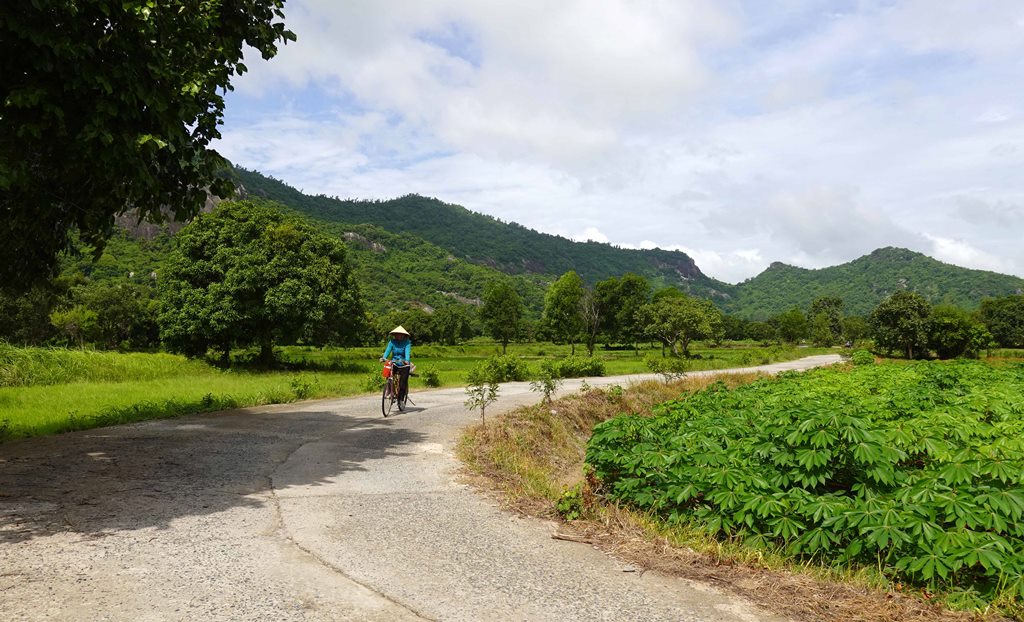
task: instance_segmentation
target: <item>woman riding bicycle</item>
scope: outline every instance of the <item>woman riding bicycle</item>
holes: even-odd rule
[[[385,351],[380,360],[385,361],[390,357],[392,364],[392,373],[397,373],[400,380],[398,398],[403,404],[408,392],[408,381],[411,368],[411,341],[409,333],[402,326],[398,326],[389,333],[389,341]]]

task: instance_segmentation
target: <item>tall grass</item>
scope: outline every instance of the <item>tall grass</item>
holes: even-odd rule
[[[77,382],[117,382],[140,381],[181,376],[209,374],[215,372],[209,365],[180,356],[162,353],[124,353],[54,348],[20,348],[0,343],[0,387],[17,387],[65,384]]]
[[[221,372],[210,368],[206,374],[119,382],[78,382],[66,384],[0,388],[0,441],[196,413],[330,396],[358,394],[362,391],[362,377],[354,374]]]

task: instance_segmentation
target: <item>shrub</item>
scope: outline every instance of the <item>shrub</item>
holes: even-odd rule
[[[543,401],[550,404],[552,396],[563,382],[555,373],[554,366],[550,361],[546,361],[541,366],[538,376],[538,380],[531,382],[531,391],[543,393]]]
[[[485,373],[496,382],[519,381],[526,380],[529,374],[527,365],[523,360],[513,355],[495,355],[485,361],[482,373]]]
[[[683,377],[688,369],[689,363],[686,359],[672,358],[667,358],[655,356],[650,356],[645,359],[646,365],[651,372],[660,375],[666,384]]]
[[[435,369],[429,368],[423,371],[422,376],[425,385],[429,387],[441,387],[441,380],[438,373]]]
[[[385,380],[380,371],[374,371],[365,376],[364,385],[364,391],[381,391],[385,385]]]
[[[581,484],[574,487],[566,489],[562,494],[556,504],[556,510],[561,515],[564,520],[571,521],[579,519],[584,517],[586,513],[586,508],[584,504],[584,497]]]
[[[574,356],[569,356],[554,362],[553,367],[555,374],[560,378],[571,378],[601,376],[605,375],[605,366],[603,361],[592,357]]]
[[[303,400],[313,395],[319,386],[318,380],[314,377],[311,378],[307,376],[298,375],[290,379],[289,384],[292,392],[297,400]]]
[[[780,548],[799,558],[876,566],[902,581],[970,591],[1019,605],[1024,598],[1024,433],[1024,366],[990,367],[982,363],[964,361],[953,363],[880,364],[785,375],[729,391],[722,385],[656,407],[654,417],[621,416],[596,426],[585,456],[610,498],[656,514],[668,521],[700,524],[712,533]]]
[[[473,410],[480,409],[482,423],[486,425],[485,413],[486,407],[497,399],[499,391],[499,385],[486,362],[475,367],[469,372],[465,391],[467,398],[465,405],[468,409]]]
[[[864,350],[858,350],[852,354],[851,359],[854,365],[860,366],[865,365],[871,365],[875,363],[875,357],[870,351]]]

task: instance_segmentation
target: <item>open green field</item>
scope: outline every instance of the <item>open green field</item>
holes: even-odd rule
[[[369,392],[378,373],[381,348],[320,349],[295,346],[278,349],[284,371],[259,371],[240,366],[224,370],[200,361],[164,353],[124,353],[42,348],[16,348],[0,344],[0,440],[43,435],[149,419],[241,407]],[[411,380],[412,391],[425,389],[424,374],[429,370],[436,372],[442,386],[460,386],[471,368],[502,350],[497,343],[479,340],[458,346],[415,346],[413,356],[419,375]],[[754,344],[736,343],[715,348],[693,347],[692,369],[714,369],[788,360],[826,351],[821,349],[776,346],[765,349]],[[643,357],[660,354],[660,350],[642,349],[638,355],[631,350],[597,350],[594,355],[605,363],[605,376],[648,372]],[[509,345],[508,353],[524,360],[532,372],[545,360],[555,360],[570,355],[570,346],[541,343]],[[585,349],[577,347],[577,354],[585,354]],[[239,359],[248,353],[238,352]]]

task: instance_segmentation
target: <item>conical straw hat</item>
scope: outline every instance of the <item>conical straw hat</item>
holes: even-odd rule
[[[402,334],[407,336],[411,336],[410,335],[407,330],[402,327],[403,326],[399,326],[395,328],[388,334]]]

